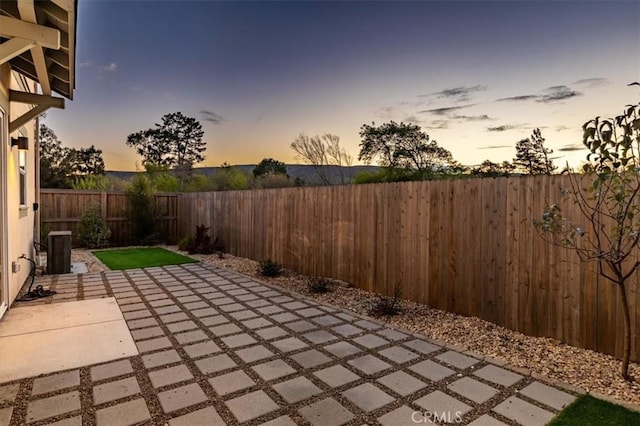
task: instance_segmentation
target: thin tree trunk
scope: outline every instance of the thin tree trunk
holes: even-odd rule
[[[633,380],[629,373],[629,367],[631,344],[630,316],[628,303],[624,281],[618,283],[618,289],[619,287],[622,302],[624,325],[624,337],[623,356],[621,370],[621,374],[624,379],[628,381]]]

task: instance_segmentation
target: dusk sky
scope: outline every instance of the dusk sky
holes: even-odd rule
[[[289,163],[299,163],[289,145],[298,134],[337,134],[346,150],[357,158],[360,126],[392,120],[416,123],[463,164],[474,165],[488,159],[497,162],[514,158],[515,144],[539,126],[560,167],[568,160],[575,165],[584,159],[580,125],[591,117],[618,115],[626,104],[639,102],[639,88],[626,85],[640,79],[640,2],[543,2],[431,2],[312,2],[116,1],[78,0],[76,92],[64,111],[50,110],[43,122],[54,130],[64,145],[76,147],[95,145],[103,150],[107,170],[135,170],[141,159],[125,143],[128,134],[155,126],[164,114],[180,111],[201,121],[205,132],[206,160],[198,165],[253,164],[268,156]]]

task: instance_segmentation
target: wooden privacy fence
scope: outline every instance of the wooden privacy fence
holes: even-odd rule
[[[99,204],[103,216],[112,232],[109,245],[114,246],[126,245],[132,243],[131,232],[131,226],[126,217],[126,196],[125,192],[72,190],[56,189],[40,189],[40,207],[41,227],[47,231],[72,230],[74,245],[76,240],[76,226],[85,210],[93,204]],[[159,232],[163,239],[170,242],[175,242],[177,237],[178,205],[178,194],[172,193],[160,193],[155,195],[155,203]]]
[[[541,176],[420,182],[180,194],[179,235],[191,234],[199,223],[211,227],[211,234],[221,238],[230,253],[258,260],[273,259],[294,270],[307,274],[337,278],[369,291],[392,294],[395,285],[400,285],[403,297],[443,310],[482,318],[528,335],[552,337],[570,344],[620,356],[623,342],[621,304],[615,287],[596,273],[594,264],[581,264],[573,251],[554,247],[541,239],[532,226],[532,219],[540,218],[546,202],[560,200],[560,189],[569,187],[568,176]],[[636,277],[628,288],[632,317],[632,359],[640,361],[640,299]],[[578,217],[576,207],[571,203],[562,206],[564,215]]]

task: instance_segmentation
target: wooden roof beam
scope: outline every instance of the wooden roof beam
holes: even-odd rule
[[[0,65],[4,64],[13,58],[32,48],[36,44],[31,40],[20,38],[13,38],[1,44],[0,45]]]
[[[37,45],[47,48],[55,49],[56,50],[60,49],[61,33],[59,30],[48,27],[27,22],[18,19],[0,15],[0,36],[6,38],[20,38],[32,41]]]
[[[61,98],[44,95],[40,95],[32,93],[10,90],[9,93],[9,98],[10,102],[29,104],[35,105],[36,106],[9,123],[9,133],[12,133],[31,120],[44,112],[50,108],[54,108],[65,109],[65,102],[64,98]]]

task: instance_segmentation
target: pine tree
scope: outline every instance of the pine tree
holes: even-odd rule
[[[532,175],[541,174],[551,175],[557,168],[549,156],[554,151],[548,148],[545,148],[544,144],[545,140],[542,136],[539,128],[535,128],[530,138],[521,140],[516,143],[516,156],[513,161],[516,169],[524,173]]]

